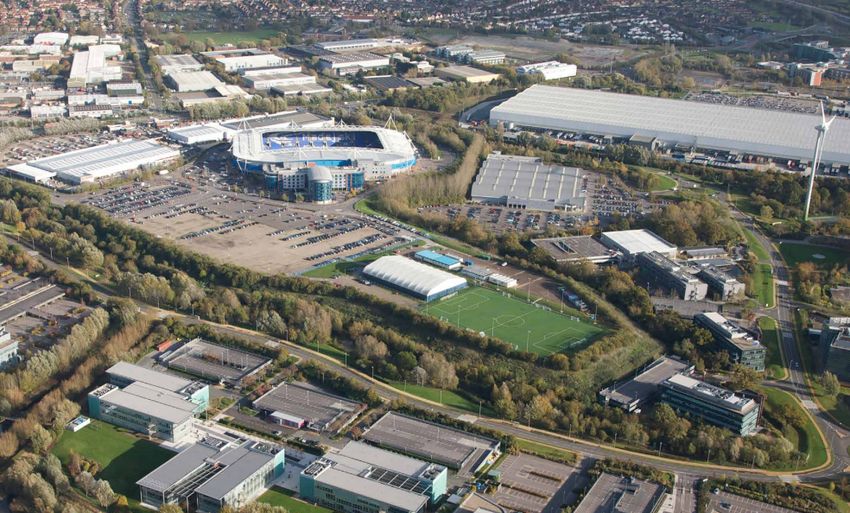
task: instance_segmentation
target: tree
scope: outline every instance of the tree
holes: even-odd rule
[[[0,209],[0,218],[5,224],[14,225],[21,221],[21,216],[16,204],[12,199],[8,199],[2,202],[2,209]]]
[[[516,419],[517,409],[509,389],[507,383],[503,382],[499,388],[494,383],[491,393],[491,401],[493,408],[500,417],[510,420]]]
[[[751,368],[737,363],[733,368],[732,379],[730,384],[735,390],[749,389],[753,388],[759,381],[759,373]]]
[[[101,479],[96,482],[93,492],[95,498],[102,507],[107,507],[115,501],[116,497],[108,481]]]
[[[837,397],[841,390],[840,383],[836,375],[829,371],[825,371],[821,378],[821,383],[824,388],[825,393],[829,396],[833,397]]]
[[[363,335],[356,338],[354,344],[355,352],[362,358],[372,361],[382,360],[387,356],[388,352],[387,346],[372,335]]]
[[[806,422],[806,417],[802,410],[794,404],[783,404],[778,410],[777,414],[780,420],[793,427],[800,428],[804,426]]]
[[[53,441],[53,437],[51,433],[41,425],[36,425],[33,430],[30,436],[30,441],[34,451],[40,454],[46,454],[50,447]]]
[[[456,389],[459,382],[454,365],[448,362],[442,354],[430,352],[426,352],[419,358],[419,365],[424,369],[428,376],[430,384],[436,387],[451,390]]]
[[[178,505],[174,504],[164,504],[159,508],[158,513],[184,513],[182,509]]]

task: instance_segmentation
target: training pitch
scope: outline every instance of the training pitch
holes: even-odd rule
[[[574,312],[562,314],[541,304],[530,303],[506,293],[478,287],[472,287],[445,299],[426,304],[423,308],[428,314],[455,325],[498,338],[513,345],[517,350],[533,352],[542,355],[547,355],[557,352],[580,348],[601,334],[603,329],[582,318],[577,317]]]

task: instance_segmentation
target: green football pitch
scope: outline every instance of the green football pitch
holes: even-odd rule
[[[604,330],[585,319],[574,315],[562,314],[543,305],[530,303],[505,293],[479,287],[471,287],[460,292],[456,295],[426,304],[422,308],[428,314],[457,326],[486,334],[502,340],[513,345],[517,350],[528,351],[543,355],[582,347],[601,334]]]

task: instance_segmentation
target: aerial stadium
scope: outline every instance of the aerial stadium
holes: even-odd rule
[[[312,201],[327,202],[332,199],[332,194],[326,186],[314,187],[314,178],[321,178],[324,183],[330,181],[332,190],[342,190],[349,191],[361,189],[366,181],[384,180],[410,169],[415,165],[417,158],[416,149],[405,133],[387,128],[337,125],[332,127],[292,127],[284,129],[271,127],[240,131],[233,139],[232,154],[236,167],[246,173],[262,174],[267,187],[278,192],[301,191],[317,192],[321,197],[311,197]]]

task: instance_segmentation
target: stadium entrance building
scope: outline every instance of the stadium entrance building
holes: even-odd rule
[[[234,137],[232,153],[236,167],[245,173],[262,174],[267,188],[278,192],[299,191],[308,193],[311,200],[322,202],[332,201],[332,191],[356,191],[362,189],[366,181],[384,180],[410,169],[415,165],[417,156],[415,147],[405,133],[387,128],[348,126],[318,127],[260,128],[241,131]]]

